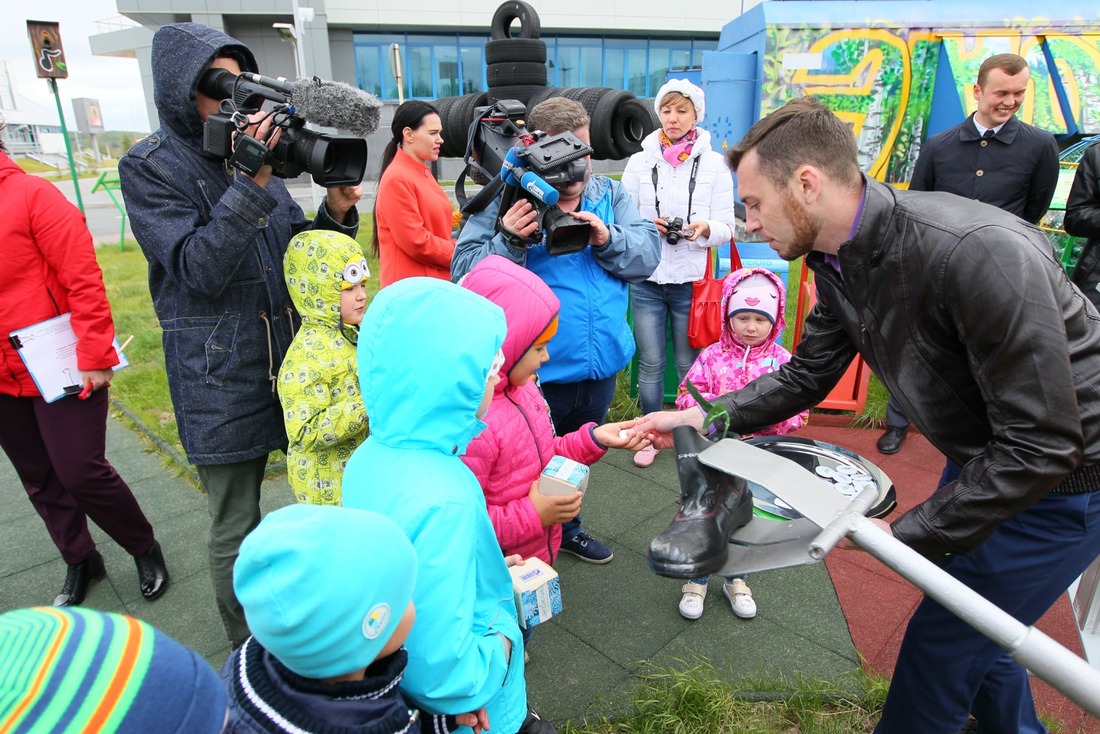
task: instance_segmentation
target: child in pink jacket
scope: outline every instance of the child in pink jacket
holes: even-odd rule
[[[598,425],[592,422],[565,436],[555,436],[549,410],[535,379],[535,372],[549,357],[546,345],[556,330],[560,301],[538,276],[501,256],[491,255],[474,267],[459,284],[500,306],[506,315],[507,332],[502,349],[505,359],[498,385],[485,420],[487,428],[470,443],[462,459],[477,477],[485,494],[490,518],[504,555],[535,556],[552,565],[561,546],[561,523],[572,519],[580,511],[581,493],[570,496],[541,495],[536,484],[542,471],[556,454],[587,465],[600,460],[609,448],[641,449],[649,441],[628,431],[633,422]]]
[[[777,342],[785,322],[785,288],[778,276],[764,268],[744,268],[727,275],[723,283],[722,311],[728,315],[723,323],[719,341],[703,349],[680,385],[675,405],[680,410],[697,405],[697,401],[687,390],[686,385],[689,381],[706,401],[718,396],[741,388],[761,375],[773,372],[791,359],[791,354]],[[758,610],[744,576],[727,578],[722,589],[737,617],[753,618]],[[683,595],[679,607],[681,615],[691,620],[701,617],[709,576],[689,580],[682,588]],[[809,412],[805,411],[778,424],[766,427],[750,435],[785,435],[803,427]]]

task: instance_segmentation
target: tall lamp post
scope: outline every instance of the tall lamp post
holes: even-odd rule
[[[277,30],[282,40],[291,42],[294,52],[296,78],[304,78],[307,74],[305,55],[305,23],[314,21],[316,11],[311,7],[301,7],[298,0],[291,0],[293,24],[281,23],[273,23],[273,27]],[[315,212],[319,211],[323,195],[322,189],[310,178],[311,197]]]

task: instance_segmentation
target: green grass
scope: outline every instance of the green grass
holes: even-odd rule
[[[828,683],[801,680],[792,691],[790,684],[748,677],[737,680],[724,680],[710,665],[699,665],[685,670],[652,669],[643,673],[628,714],[622,718],[563,728],[563,734],[793,734],[864,734],[871,731],[880,714],[888,685],[885,679],[857,674],[856,694],[842,692]],[[744,691],[754,691],[750,698]]]
[[[45,179],[53,181],[66,180],[71,179],[67,167],[59,172],[57,168],[30,158],[18,158],[14,161],[25,171],[30,174],[44,174]],[[78,179],[97,179],[103,170],[112,170],[117,169],[118,161],[114,158],[103,157],[98,166],[98,170],[90,171],[78,171]]]

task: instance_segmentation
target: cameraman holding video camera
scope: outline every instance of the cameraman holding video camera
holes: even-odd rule
[[[455,282],[486,256],[497,253],[531,270],[549,285],[561,302],[559,329],[548,345],[550,360],[539,370],[540,382],[558,436],[570,433],[590,422],[603,425],[614,394],[617,373],[626,367],[636,348],[627,317],[629,283],[645,282],[660,262],[661,244],[655,223],[642,217],[625,188],[617,181],[601,176],[593,176],[587,164],[583,179],[558,187],[557,208],[590,225],[589,246],[576,253],[549,255],[545,241],[530,245],[516,244],[535,235],[539,225],[538,211],[529,199],[520,198],[501,215],[499,199],[470,217],[460,233],[453,256],[451,275]],[[590,118],[581,104],[558,96],[541,102],[528,113],[528,128],[554,135],[570,131],[588,145]],[[581,530],[579,518],[564,525],[561,550],[589,563],[608,563],[613,556],[611,549]]]
[[[219,110],[219,101],[197,90],[206,70],[220,67],[234,74],[257,71],[257,62],[248,47],[220,31],[193,22],[160,27],[151,43],[155,101],[161,128],[132,148],[119,163],[121,187],[135,235],[149,263],[150,290],[163,335],[167,375],[181,442],[206,491],[212,520],[209,549],[215,597],[228,638],[236,646],[250,634],[232,586],[232,572],[240,542],[260,521],[260,488],[269,452],[288,448],[275,382],[281,362],[299,323],[284,281],[283,258],[291,237],[308,228],[332,230],[354,237],[359,225],[355,205],[362,194],[359,185],[332,187],[312,224],[266,163],[250,176],[204,148],[204,122]],[[272,130],[269,116],[247,130],[252,139],[274,147],[283,129]]]

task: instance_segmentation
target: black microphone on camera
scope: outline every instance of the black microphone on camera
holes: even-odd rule
[[[293,80],[276,79],[249,72],[242,73],[239,77],[226,69],[211,68],[199,79],[198,90],[212,99],[226,99],[233,98],[238,107],[247,106],[247,101],[261,98],[293,105],[297,115],[318,125],[348,131],[359,137],[366,137],[378,128],[382,103],[373,95],[345,83],[322,80],[318,78]]]

